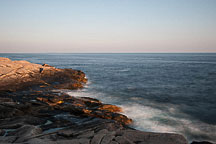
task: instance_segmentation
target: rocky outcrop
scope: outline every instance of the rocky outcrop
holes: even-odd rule
[[[81,71],[69,69],[58,69],[54,67],[50,66],[46,64],[42,65],[38,64],[34,64],[26,61],[11,61],[10,59],[6,58],[0,58],[0,91],[13,91],[22,90],[27,88],[31,88],[36,85],[36,86],[43,87],[53,87],[62,89],[73,89],[82,88],[84,83],[88,82],[87,81],[86,77],[85,79],[85,74]]]
[[[119,113],[123,110],[117,106],[109,104],[105,104],[96,99],[85,97],[73,97],[56,90],[61,88],[72,89],[82,88],[87,80],[84,73],[80,71],[69,69],[58,69],[46,64],[42,65],[34,64],[24,61],[12,61],[6,58],[0,58],[0,143],[24,143],[35,144],[39,143],[43,144],[52,143],[61,144],[65,143],[82,144],[159,144],[187,144],[187,142],[183,136],[177,134],[159,133],[152,133],[139,131],[131,128],[127,125],[132,124],[132,120],[126,116]]]

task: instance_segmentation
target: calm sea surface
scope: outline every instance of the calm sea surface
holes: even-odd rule
[[[26,60],[35,63],[41,64],[46,63],[59,68],[69,68],[81,70],[85,72],[89,81],[85,88],[81,90],[67,92],[71,95],[76,96],[85,96],[99,99],[104,102],[118,105],[123,107],[124,113],[135,121],[132,127],[145,131],[162,132],[170,132],[181,133],[189,140],[210,140],[216,143],[216,54],[196,54],[0,54],[1,57],[7,57],[13,60]]]

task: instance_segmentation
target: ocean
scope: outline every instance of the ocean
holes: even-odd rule
[[[5,54],[1,53],[0,57],[7,57],[13,60],[26,60],[35,63],[41,64],[45,63],[60,68],[70,68],[84,71],[89,80],[85,88],[73,91],[66,91],[69,95],[80,97],[90,97],[99,99],[103,102],[117,105],[122,107],[125,112],[122,113],[133,119],[134,122],[131,127],[144,131],[157,132],[176,133],[183,134],[189,141],[196,140],[208,140],[216,143],[216,53],[185,53],[159,54],[143,53],[139,54],[135,53],[131,54],[62,54]]]

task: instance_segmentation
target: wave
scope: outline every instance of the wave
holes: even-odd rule
[[[155,132],[170,133],[178,133],[184,135],[189,141],[198,140],[202,141],[200,140],[216,141],[216,125],[212,125],[196,120],[189,116],[182,113],[178,110],[178,107],[170,106],[166,106],[167,110],[155,108],[151,106],[146,106],[134,103],[132,104],[120,105],[123,109],[123,114],[124,114],[133,119],[134,123],[133,123],[132,127],[143,131]],[[182,116],[177,116],[180,115]]]
[[[129,68],[124,69],[118,70],[118,71],[122,72],[126,72],[132,70]]]

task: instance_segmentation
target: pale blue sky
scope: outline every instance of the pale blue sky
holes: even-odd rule
[[[0,52],[64,52],[77,53],[81,52],[85,53],[92,52],[126,52],[124,53],[133,52],[216,52],[216,0],[0,0]]]

